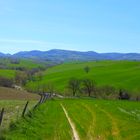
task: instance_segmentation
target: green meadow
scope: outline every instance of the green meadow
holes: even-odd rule
[[[27,59],[17,59],[17,63],[14,63],[14,59],[10,59],[6,58],[8,59],[4,58],[1,58],[0,61],[0,65],[4,65],[5,66],[9,69],[15,69],[20,67],[23,68],[28,69],[26,70],[40,67],[45,67],[45,64],[37,62],[33,60]]]
[[[64,99],[60,100],[56,99],[47,101],[38,108],[33,112],[32,117],[27,116],[24,118],[22,118],[12,125],[8,131],[4,134],[3,139],[14,140],[18,140],[19,138],[22,140],[32,140],[30,139],[39,140],[71,140],[73,137],[73,132],[69,122],[66,116],[62,107],[63,106],[66,110],[70,119],[75,127],[80,140],[91,140],[95,139],[108,140],[136,140],[140,139],[140,106],[139,102],[121,101],[96,100],[95,100],[86,98],[88,99]]]
[[[8,66],[12,68],[17,67],[23,67],[29,69],[40,67],[42,66],[42,65],[31,60],[23,60],[25,59],[19,61],[21,62],[18,64],[13,64],[9,63]]]
[[[15,75],[15,70],[10,70],[4,69],[0,69],[0,76],[5,77],[9,79],[14,79]]]
[[[38,83],[43,85],[44,84],[48,84],[50,83],[54,85],[56,92],[64,94],[67,89],[68,80],[73,77],[81,79],[88,78],[93,79],[95,82],[97,86],[105,86],[107,85],[112,86],[118,89],[122,88],[123,89],[127,90],[131,93],[135,95],[138,95],[140,91],[140,84],[139,86],[140,78],[140,62],[134,61],[94,61],[92,62],[79,62],[67,63],[55,66],[56,67],[49,68],[45,71],[43,77],[40,81],[36,80],[37,81],[31,81],[26,84],[26,88],[28,89],[32,89],[34,91],[38,85]],[[87,65],[90,69],[89,73],[85,73],[84,69]]]

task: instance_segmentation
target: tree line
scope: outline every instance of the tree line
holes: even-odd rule
[[[96,81],[95,83],[92,79],[87,78],[83,79],[74,78],[70,78],[68,82],[68,88],[69,90],[72,94],[72,96],[84,95],[85,96],[99,98],[110,99],[114,99],[129,100],[131,97],[129,93],[125,90],[121,89],[119,90],[111,86],[100,86],[100,87],[96,85]],[[136,100],[139,100],[139,98],[137,95]]]
[[[41,80],[43,76],[42,71],[39,70],[41,69],[35,68],[34,68],[30,70],[22,71],[16,70],[13,78],[8,77],[4,76],[1,75],[0,78],[0,86],[7,87],[13,87],[13,85],[16,85],[14,84],[21,86],[25,86],[25,84],[29,81],[33,81],[35,80],[34,76],[35,78],[35,74],[37,76],[38,80]]]

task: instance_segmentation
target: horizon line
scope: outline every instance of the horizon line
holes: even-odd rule
[[[34,51],[47,52],[52,50],[56,50],[67,51],[82,52],[94,52],[99,54],[112,53],[125,54],[132,54],[130,53],[135,54],[140,54],[140,52],[114,52],[116,51],[112,52],[101,52],[90,50],[84,51],[86,50],[81,50],[67,49],[59,49],[53,48],[55,49],[41,50],[37,49],[33,50],[28,50],[18,51],[14,53],[8,53],[1,51],[0,52],[1,53],[6,55],[10,54],[8,55],[12,55],[22,52],[30,52]]]

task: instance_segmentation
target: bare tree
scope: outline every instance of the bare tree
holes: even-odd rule
[[[14,81],[15,80],[11,79],[4,77],[0,76],[0,86],[7,87],[12,87],[13,83],[14,85]]]
[[[27,79],[28,79],[27,74],[25,72],[17,71],[16,70],[15,76],[15,80],[16,84],[23,85],[25,84]]]
[[[42,94],[44,94],[48,92],[49,94],[53,94],[54,92],[54,85],[51,83],[46,83],[48,84],[44,83],[39,83],[39,81],[36,87],[38,87],[36,89],[37,93]]]
[[[85,72],[88,73],[89,73],[90,69],[89,65],[88,67],[87,65],[84,69]]]
[[[41,81],[43,78],[43,73],[40,71],[36,73],[35,76],[38,81]]]
[[[84,79],[83,82],[83,87],[85,91],[86,93],[87,91],[89,98],[91,95],[91,93],[95,92],[95,84],[93,80],[89,79]]]
[[[71,78],[68,83],[68,88],[72,91],[73,95],[74,97],[78,91],[80,87],[80,80],[75,78]]]

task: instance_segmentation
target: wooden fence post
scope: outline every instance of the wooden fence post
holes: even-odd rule
[[[39,105],[43,103],[44,103],[49,97],[50,99],[49,94],[40,94],[40,99],[37,104],[36,104],[33,108],[34,111]]]
[[[29,101],[26,102],[28,103],[26,103],[22,113],[22,117],[24,117],[26,111],[29,103]]]
[[[39,104],[41,104],[43,99],[43,94],[42,94],[40,99]]]
[[[44,96],[42,102],[43,104],[46,100],[46,95],[44,93]]]
[[[0,115],[0,126],[1,126],[3,118],[4,112],[4,108],[2,108]]]
[[[43,97],[42,93],[41,95],[40,93],[40,98],[38,102],[34,107],[33,110],[34,110],[41,104]]]

